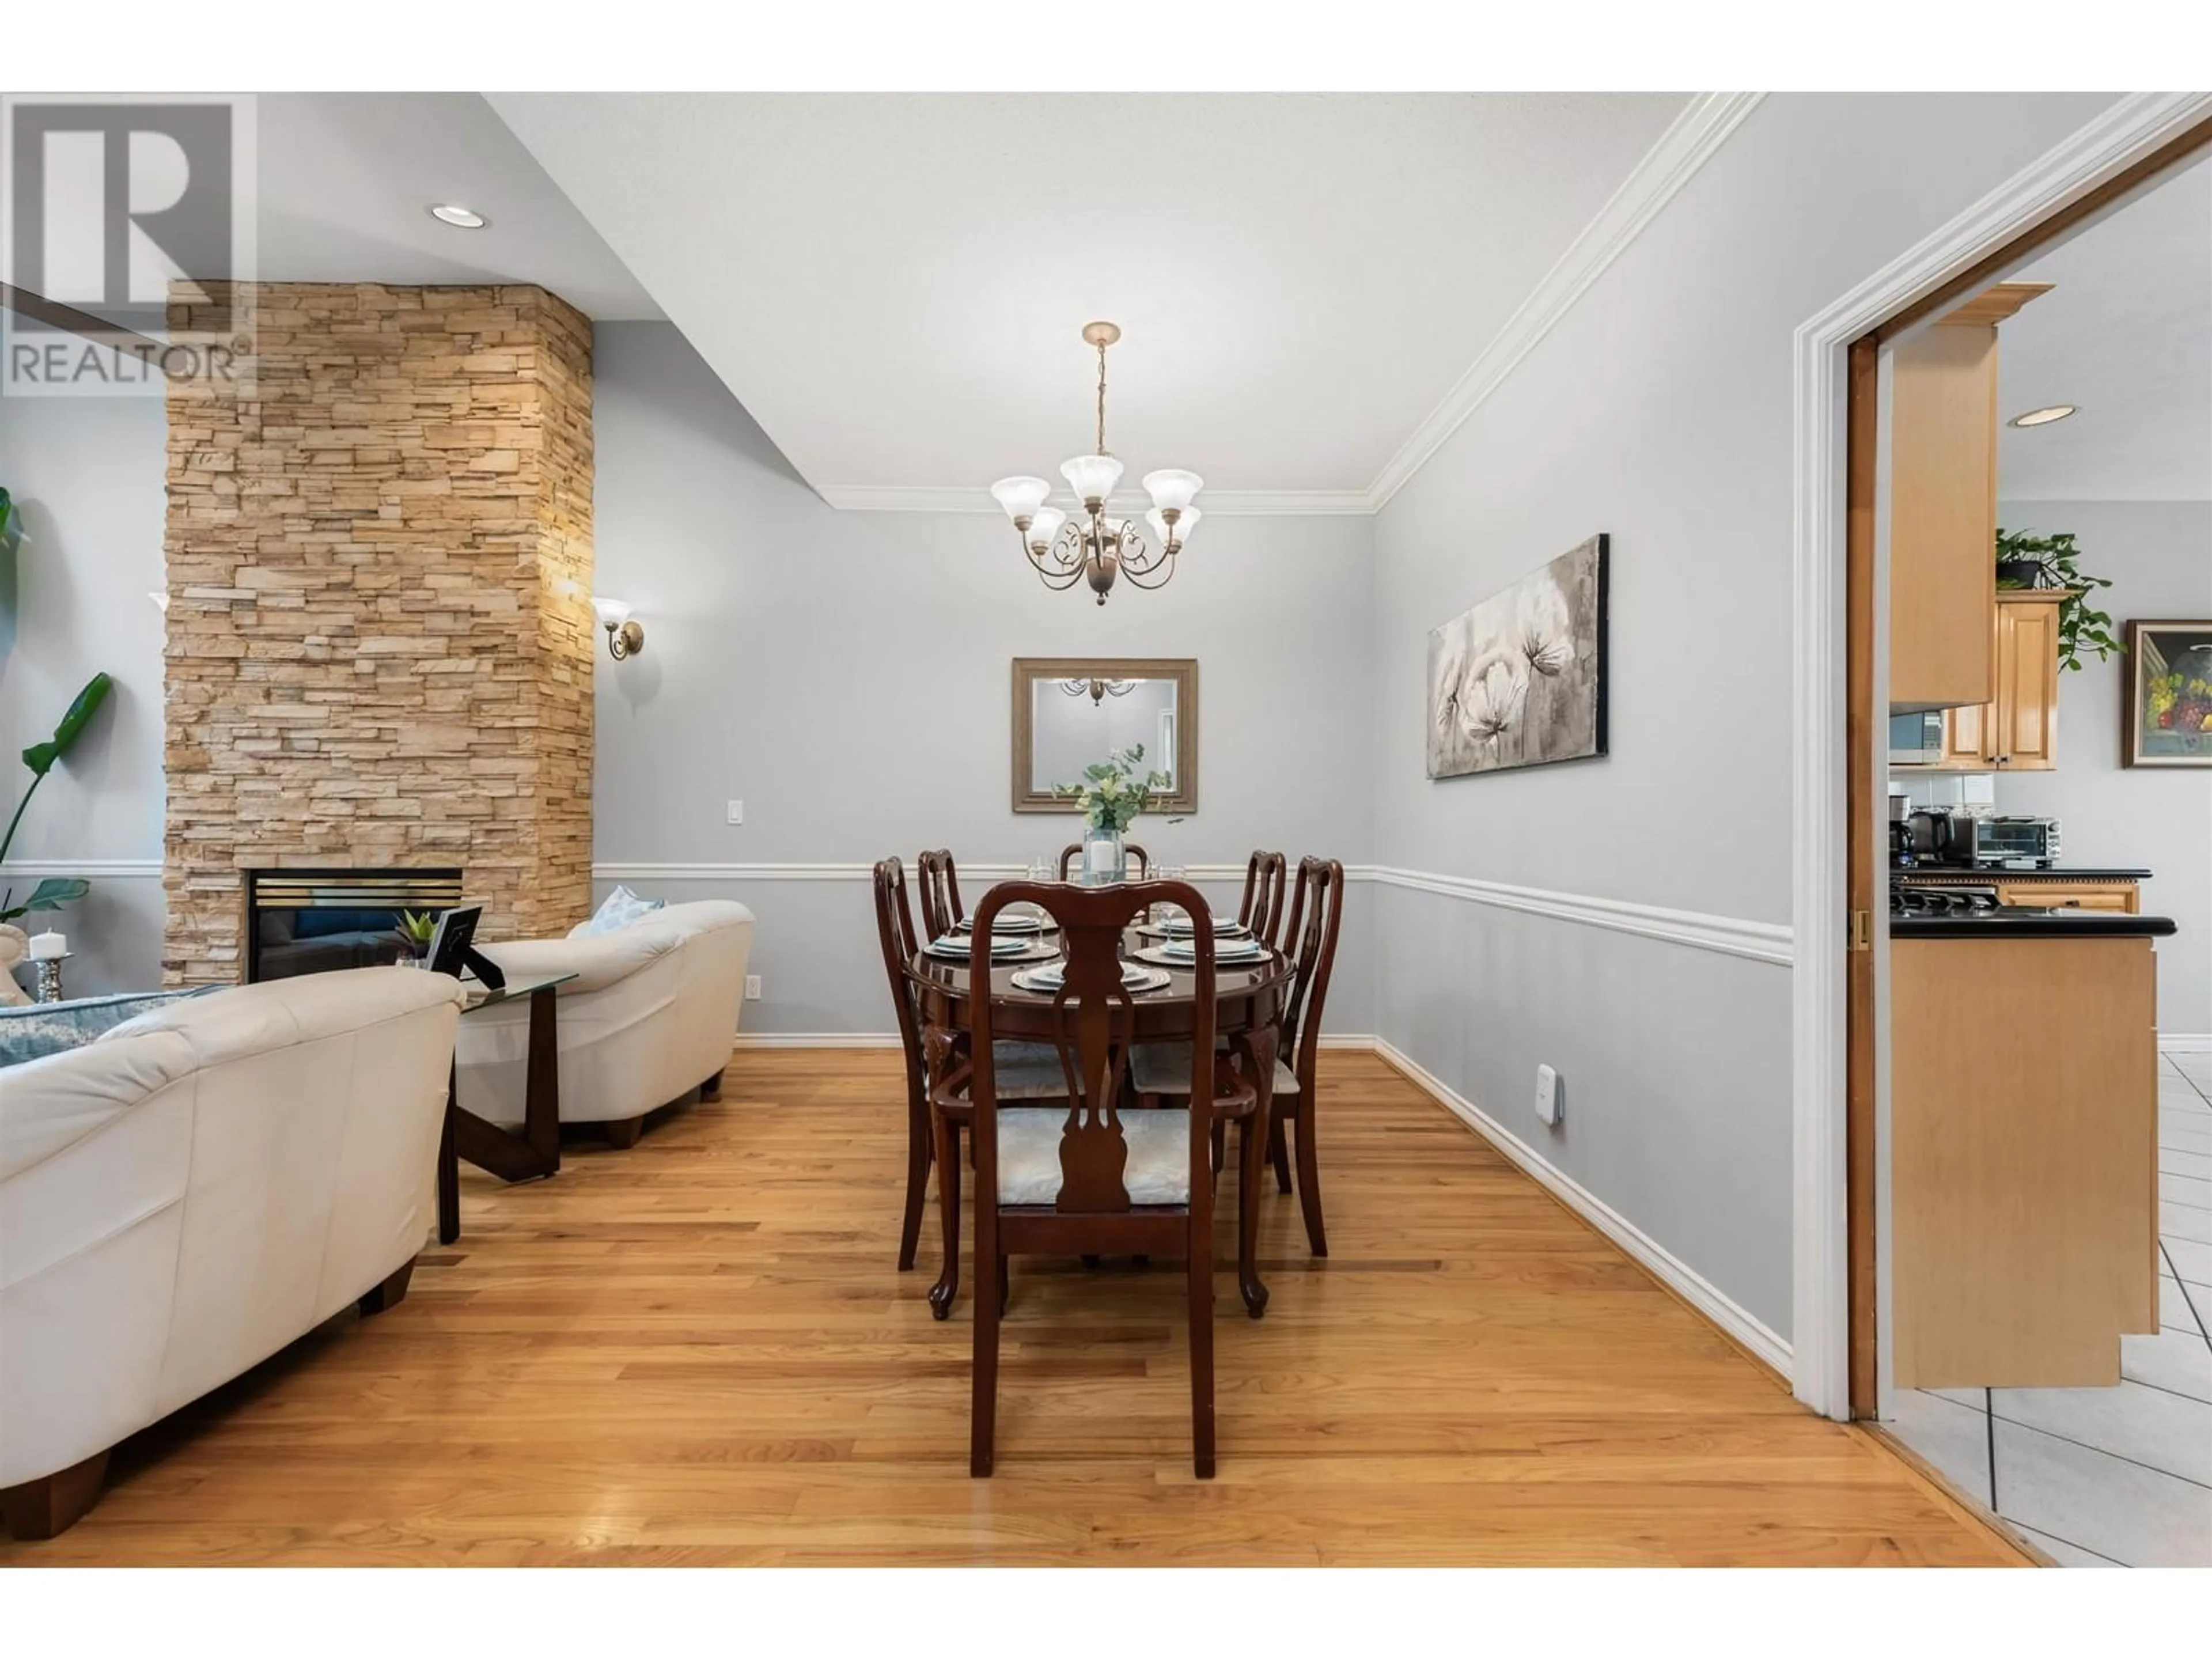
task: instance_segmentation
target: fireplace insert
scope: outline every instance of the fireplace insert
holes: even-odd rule
[[[459,869],[287,868],[245,871],[246,977],[249,983],[301,974],[392,963],[406,952],[397,924],[402,910],[438,915],[461,903],[463,873]]]

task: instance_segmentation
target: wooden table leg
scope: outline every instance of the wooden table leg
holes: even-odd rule
[[[455,1115],[457,1109],[457,1062],[449,1067],[448,1095],[442,1122],[437,1159],[437,1236],[441,1244],[451,1244],[459,1239],[460,1230],[458,1159],[455,1139]]]
[[[560,1169],[560,1093],[557,1061],[556,987],[547,986],[532,993],[528,1030],[524,1137],[544,1165],[543,1174],[550,1176]]]
[[[1259,1277],[1256,1258],[1260,1190],[1271,1133],[1273,1072],[1279,1044],[1279,1033],[1271,1026],[1239,1035],[1234,1041],[1257,1097],[1257,1105],[1240,1135],[1238,1277],[1240,1290],[1251,1318],[1262,1316],[1269,1293]]]

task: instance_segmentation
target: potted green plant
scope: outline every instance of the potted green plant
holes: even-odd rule
[[[4,861],[30,799],[53,767],[76,743],[113,687],[110,675],[97,672],[75,698],[52,737],[23,750],[21,758],[33,775],[0,840],[0,861]],[[81,898],[88,891],[88,883],[81,878],[49,878],[39,881],[21,904],[14,903],[12,887],[0,893],[0,924],[9,923],[28,912],[54,909]],[[5,504],[5,491],[0,491],[0,507]]]
[[[394,930],[405,952],[400,959],[403,965],[420,966],[424,964],[436,930],[437,920],[435,915],[402,909]]]
[[[1055,785],[1055,795],[1079,801],[1085,817],[1084,878],[1086,882],[1120,880],[1124,868],[1124,836],[1129,826],[1153,799],[1172,788],[1172,779],[1166,773],[1154,769],[1139,778],[1136,770],[1145,757],[1144,745],[1136,744],[1126,750],[1110,751],[1106,760],[1085,768],[1084,782]]]
[[[2060,591],[2058,655],[2062,669],[2079,671],[2084,653],[2093,653],[2100,662],[2126,648],[2112,631],[2112,617],[2087,603],[2089,592],[2113,586],[2110,580],[2086,574],[2079,568],[2075,532],[2039,535],[2032,532],[2009,532],[2000,526],[1996,533],[1996,586],[2002,591],[2045,589]]]

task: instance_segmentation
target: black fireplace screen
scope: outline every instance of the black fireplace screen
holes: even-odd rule
[[[398,960],[404,948],[398,927],[401,910],[436,915],[461,903],[463,872],[458,869],[287,869],[246,871],[246,981],[258,981],[302,974],[382,964]]]

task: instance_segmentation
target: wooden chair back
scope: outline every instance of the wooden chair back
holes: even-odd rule
[[[902,1045],[907,1055],[910,1093],[920,1087],[924,1076],[921,1031],[914,990],[906,969],[919,948],[908,895],[903,862],[896,857],[880,861],[872,867],[873,890],[881,950],[891,991]]]
[[[1282,920],[1286,882],[1286,860],[1283,853],[1255,849],[1249,856],[1244,887],[1237,919],[1252,934],[1272,947],[1277,944],[1277,931]]]
[[[1146,879],[1151,867],[1146,848],[1135,843],[1124,842],[1124,873],[1126,877],[1131,866],[1134,866],[1137,879]],[[1080,864],[1085,843],[1077,842],[1064,848],[1059,860],[1058,872],[1060,880],[1064,883],[1069,881],[1072,873]]]
[[[1293,952],[1296,969],[1292,989],[1285,1006],[1283,1029],[1285,1044],[1294,1056],[1290,1062],[1309,1098],[1313,1086],[1322,1012],[1338,944],[1345,880],[1341,862],[1308,856],[1301,860],[1283,947]]]
[[[966,915],[961,901],[954,859],[949,849],[923,850],[916,858],[923,924],[932,939],[945,937]]]

